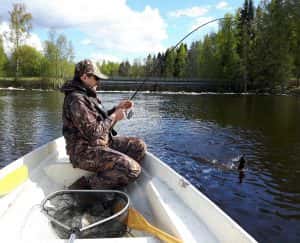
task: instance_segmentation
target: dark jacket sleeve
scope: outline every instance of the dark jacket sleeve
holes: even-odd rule
[[[90,109],[89,110],[89,106],[87,102],[84,98],[79,99],[77,98],[78,99],[73,99],[70,103],[70,114],[72,121],[74,125],[81,133],[87,140],[92,141],[98,139],[102,137],[103,138],[109,134],[111,126],[113,125],[113,121],[111,119],[107,118],[103,120],[99,119],[99,114],[98,114]]]
[[[115,113],[116,108],[117,107],[113,107],[113,108],[107,111],[108,116],[110,116],[114,111]]]

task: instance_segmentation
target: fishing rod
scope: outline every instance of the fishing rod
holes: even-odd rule
[[[213,22],[214,22],[226,19],[233,19],[229,17],[224,17],[222,18],[217,18],[209,21],[205,23],[200,25],[191,31],[176,43],[170,50],[170,52],[171,52],[179,46],[185,39],[198,30],[203,27]],[[239,171],[239,175],[240,183],[241,183],[244,176],[244,168],[247,161],[246,160],[244,155],[240,155],[236,162],[237,164],[237,168],[235,168]],[[133,100],[144,84],[147,80],[147,78],[145,78],[141,84],[138,87],[134,93],[129,99],[129,100]],[[130,119],[133,115],[133,110],[131,109],[126,113],[127,119]],[[231,165],[230,164],[231,167],[230,167],[227,167],[233,169],[231,168],[233,166]],[[205,160],[209,162],[211,161],[207,160]]]
[[[203,27],[213,22],[214,22],[226,19],[226,18],[222,17],[224,18],[217,18],[209,21],[201,25],[200,25],[191,31],[186,35],[171,48],[170,51],[171,52],[179,46],[185,39],[198,30]],[[147,80],[146,78],[138,87],[134,93],[129,99],[129,100],[133,100],[134,96],[135,97],[142,87]]]
[[[214,22],[226,19],[225,17],[221,18],[217,18],[209,21],[205,23],[198,26],[191,31],[187,34],[174,45],[170,50],[170,52],[171,52],[177,48],[182,42],[192,34],[201,28],[213,22]],[[145,78],[142,83],[138,86],[136,90],[133,94],[129,99],[129,100],[133,100],[137,94],[143,86],[147,80],[147,78]],[[128,112],[127,114],[126,112],[127,119],[130,119],[133,115],[133,111],[131,108]],[[156,67],[155,68],[156,70]]]

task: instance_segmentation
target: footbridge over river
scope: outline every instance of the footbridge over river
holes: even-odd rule
[[[101,90],[135,90],[141,86],[140,91],[141,90],[158,91],[178,91],[201,92],[208,92],[225,91],[232,90],[234,84],[233,83],[220,80],[198,79],[192,79],[164,78],[133,78],[116,77],[101,81]],[[141,87],[142,82],[143,84]]]

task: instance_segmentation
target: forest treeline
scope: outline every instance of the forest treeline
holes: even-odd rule
[[[98,64],[103,72],[111,77],[118,76],[138,78],[147,77],[179,78],[215,80],[229,84],[239,90],[246,91],[250,89],[262,89],[279,87],[284,90],[290,80],[294,80],[296,85],[299,86],[300,74],[300,0],[263,0],[255,7],[252,0],[245,0],[243,6],[236,10],[235,14],[226,14],[219,24],[218,31],[206,35],[203,39],[193,42],[188,46],[184,42],[176,48],[169,47],[166,51],[148,55],[144,60],[136,59],[132,62],[126,61],[119,63],[107,60]],[[57,79],[64,79],[72,76],[74,67],[74,52],[72,44],[63,33],[59,35],[54,30],[50,30],[48,40],[44,42],[43,51],[39,52],[34,48],[23,44],[31,29],[31,14],[27,12],[24,4],[14,4],[10,16],[10,31],[0,38],[0,76],[27,77],[37,76],[44,77],[51,77]],[[12,47],[10,56],[6,55],[3,49],[3,38],[7,38]]]

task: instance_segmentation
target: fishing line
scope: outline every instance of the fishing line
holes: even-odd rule
[[[228,17],[226,18],[222,17],[224,18],[217,18],[209,21],[205,23],[198,26],[191,31],[187,34],[174,45],[170,50],[170,52],[171,52],[177,48],[182,42],[192,34],[201,28],[213,22],[219,21],[221,20],[228,19]],[[143,86],[147,80],[147,78],[145,78],[142,82],[137,88],[135,92],[133,94],[129,99],[129,100],[133,100],[137,94]],[[134,114],[133,109],[131,109],[127,112],[129,113],[126,113],[127,119],[130,119],[133,115]],[[154,70],[158,67],[156,66],[155,66]]]
[[[191,31],[187,34],[174,45],[170,50],[170,52],[171,52],[177,48],[182,42],[192,34],[203,27],[211,23],[222,20],[228,19],[232,20],[232,18],[230,17],[223,17],[221,18],[217,18],[209,21],[205,23],[198,26]],[[240,155],[239,157],[237,170],[241,173],[243,173],[243,171],[246,161],[244,157],[244,155]],[[143,86],[147,80],[147,78],[145,78],[142,83],[141,83],[133,94],[129,99],[129,100],[133,100],[137,94]],[[133,109],[131,109],[127,112],[126,113],[127,119],[130,119],[133,115]],[[245,176],[242,174],[240,174],[240,180]],[[158,67],[156,66],[155,66],[154,70]]]

